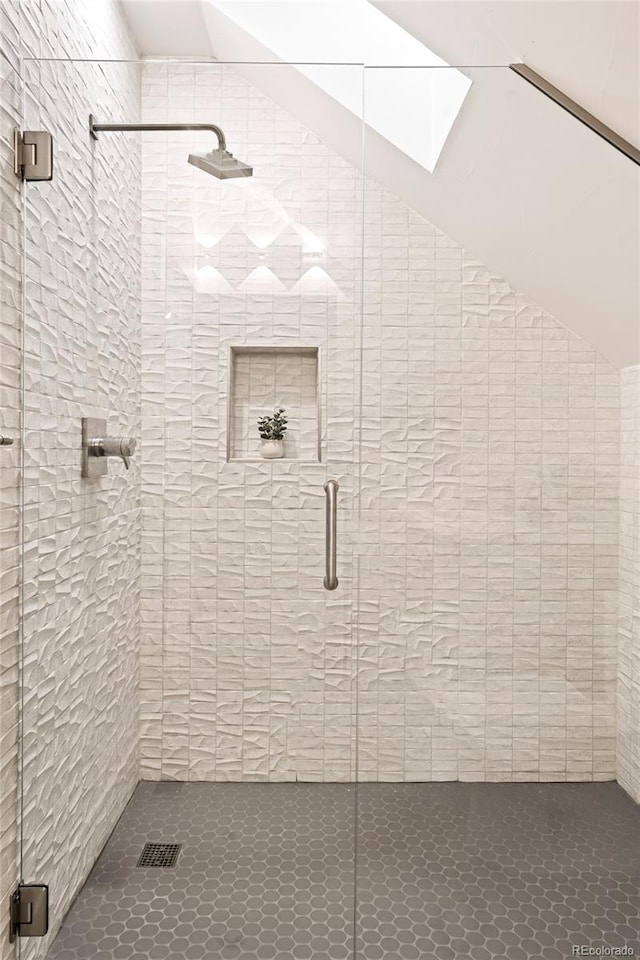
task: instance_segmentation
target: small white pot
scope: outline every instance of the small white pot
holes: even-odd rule
[[[261,445],[261,454],[263,458],[268,459],[282,458],[284,455],[284,445],[282,440],[270,439],[272,440],[262,440]]]

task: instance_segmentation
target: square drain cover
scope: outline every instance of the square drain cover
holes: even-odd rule
[[[148,867],[169,868],[175,866],[182,844],[154,843],[146,843],[137,863],[137,867]]]

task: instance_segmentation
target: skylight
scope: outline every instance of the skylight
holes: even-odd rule
[[[366,0],[212,0],[208,1],[214,7],[284,62],[295,64],[297,70],[336,101],[427,170],[433,171],[472,82]],[[366,67],[363,88],[361,71],[327,65],[362,64]]]

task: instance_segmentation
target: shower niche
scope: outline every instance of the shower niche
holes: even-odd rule
[[[275,463],[320,461],[320,405],[319,346],[269,344],[231,346],[228,365],[229,377],[227,424],[227,460],[231,462],[256,462]],[[284,441],[284,457],[279,460],[263,460],[257,422],[260,417],[271,414],[283,407],[289,422]]]

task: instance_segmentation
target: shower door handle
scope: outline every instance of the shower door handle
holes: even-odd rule
[[[326,569],[324,584],[325,589],[331,591],[336,589],[338,585],[337,570],[337,493],[339,486],[337,480],[328,480],[324,485],[326,500],[326,555],[325,559]]]

